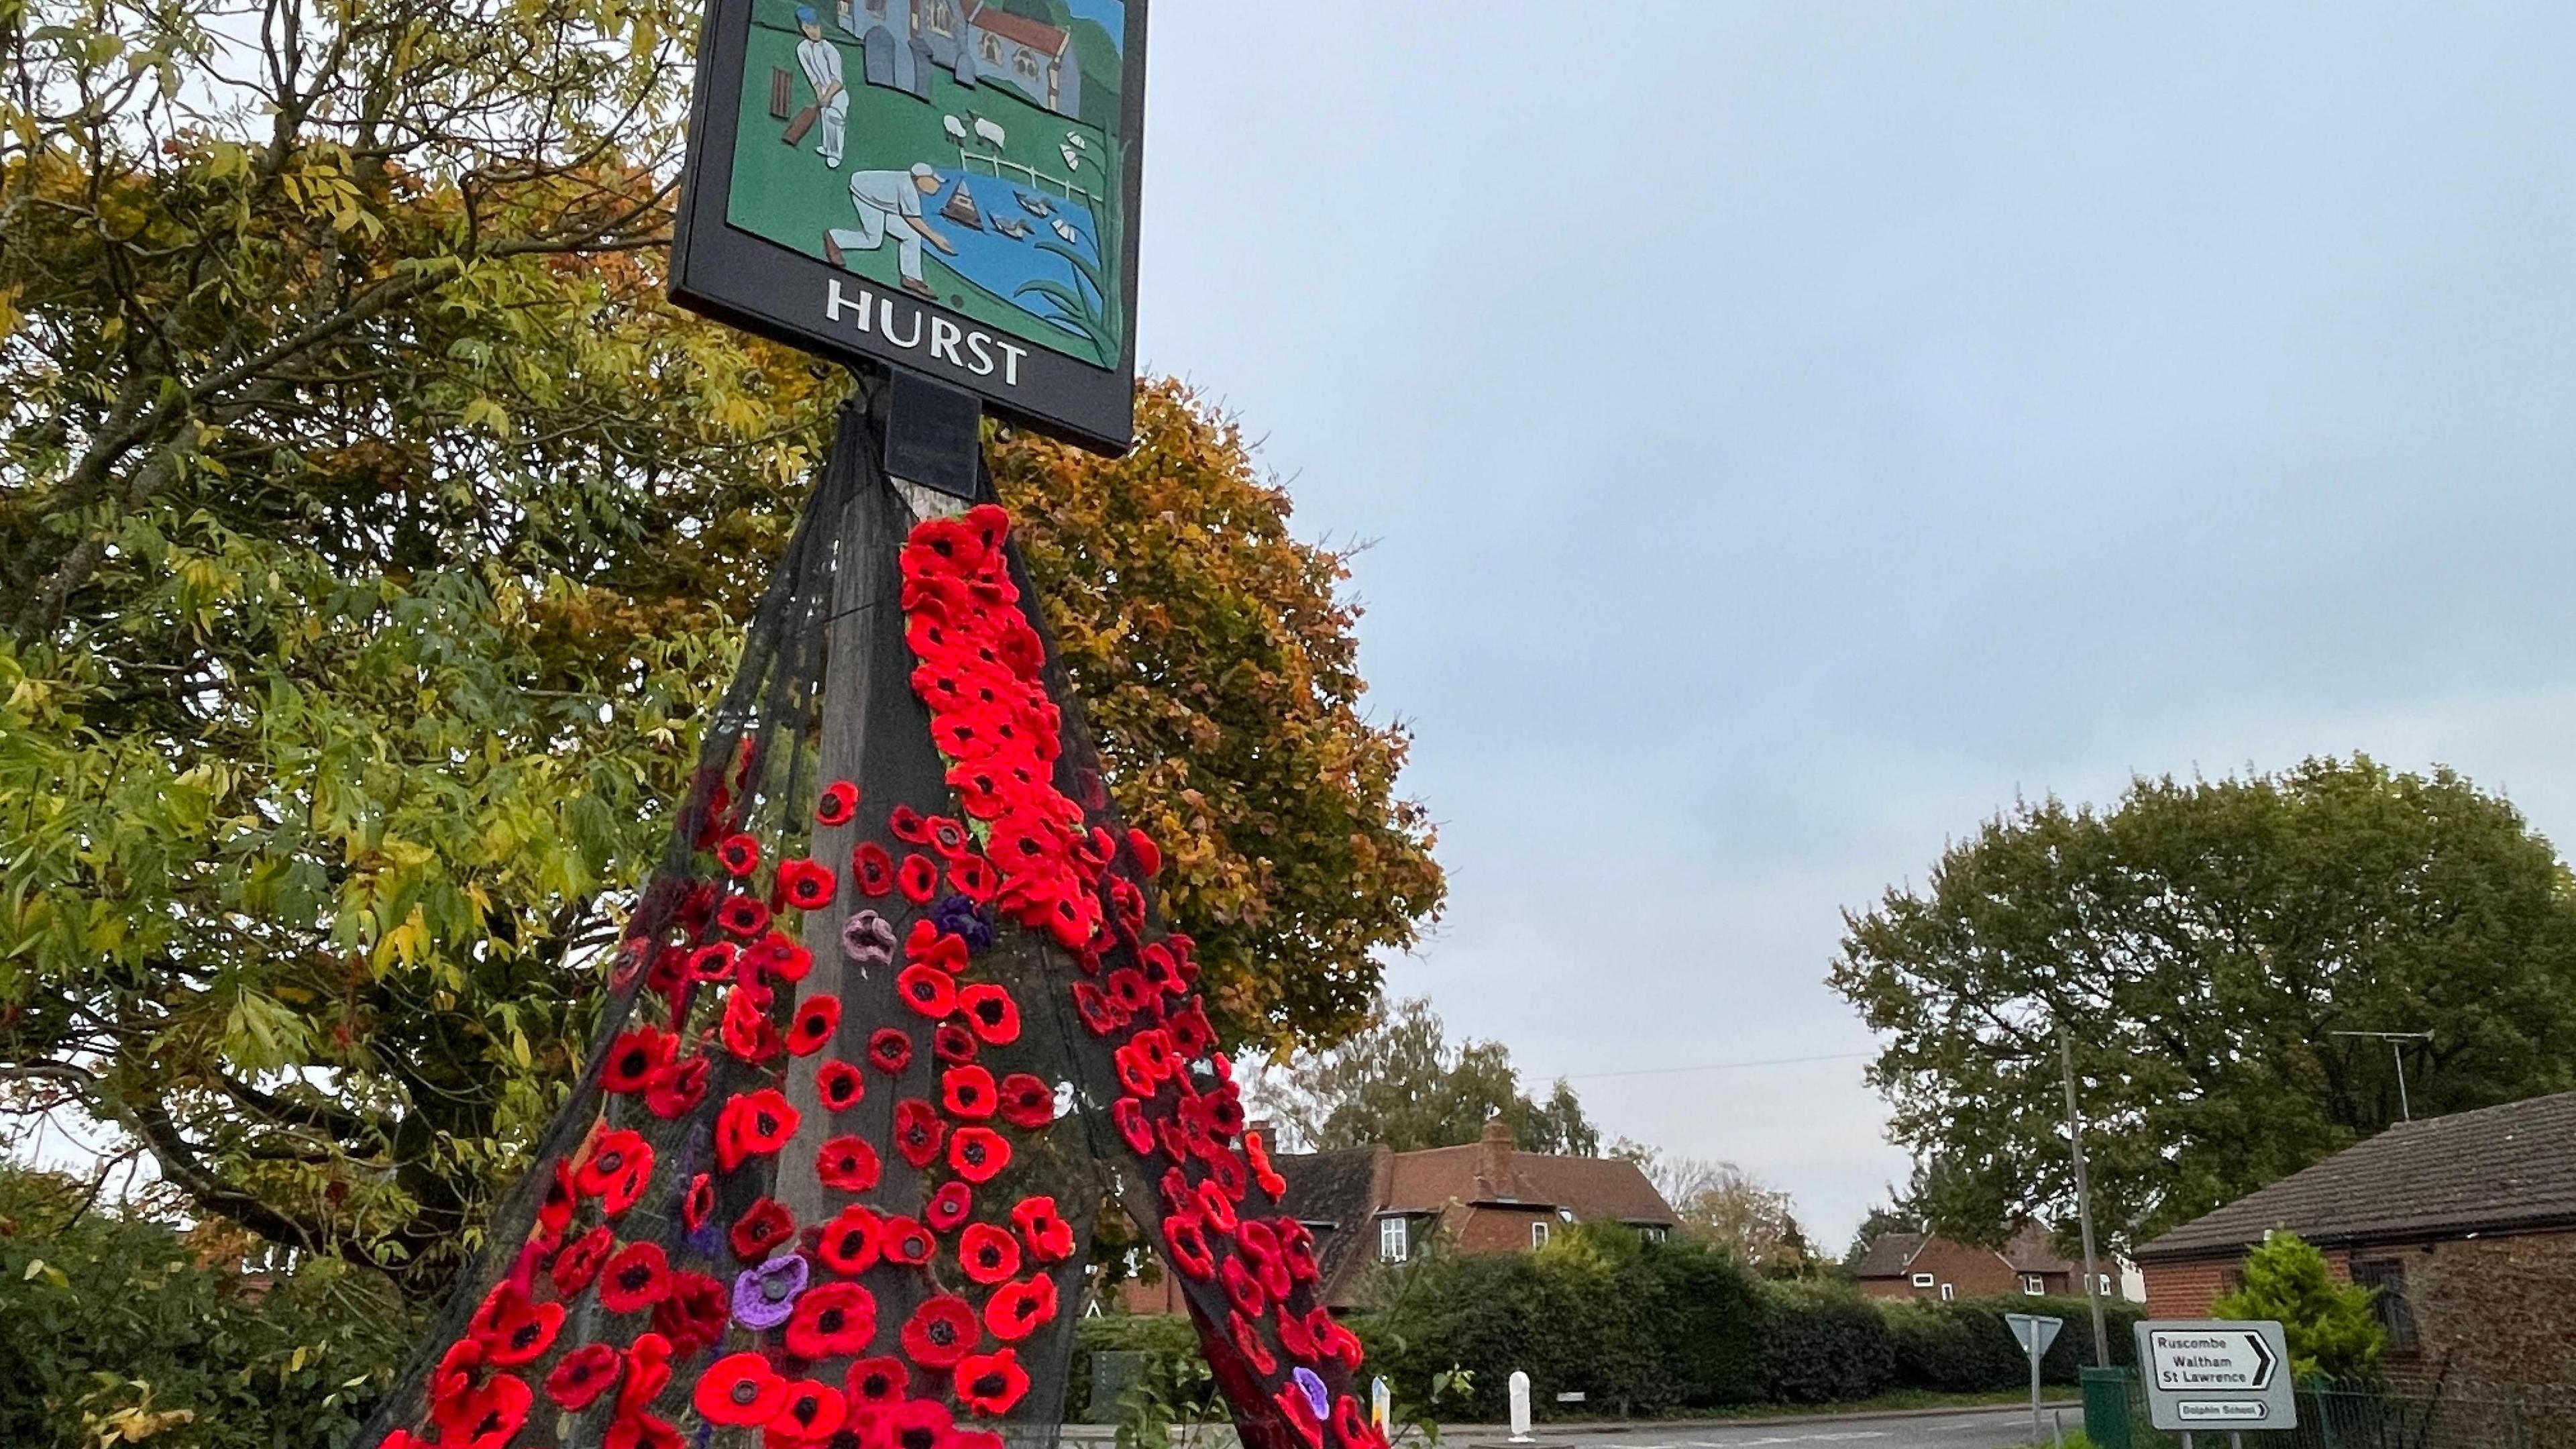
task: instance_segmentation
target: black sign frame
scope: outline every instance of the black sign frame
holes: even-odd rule
[[[1126,0],[1120,115],[1126,154],[1120,185],[1125,216],[1115,265],[1121,278],[1125,312],[1117,366],[1105,369],[1048,349],[996,339],[986,324],[734,227],[726,220],[753,0],[711,0],[704,14],[670,265],[669,295],[676,304],[754,334],[851,365],[901,368],[973,394],[998,417],[1112,457],[1133,446],[1136,338],[1134,325],[1143,162],[1143,113],[1149,0]]]

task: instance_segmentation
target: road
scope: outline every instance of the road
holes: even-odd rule
[[[1698,1423],[1540,1428],[1535,1436],[1540,1449],[1746,1449],[1750,1446],[1849,1446],[1855,1449],[2015,1449],[2030,1443],[2030,1411],[2025,1405],[2014,1407],[1750,1424]],[[1526,1449],[1507,1445],[1507,1433],[1489,1426],[1462,1427],[1443,1434],[1442,1449]],[[2063,1410],[2069,1430],[2080,1424],[2080,1409],[2068,1404]]]

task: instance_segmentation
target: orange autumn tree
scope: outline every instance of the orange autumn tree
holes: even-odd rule
[[[1363,1022],[1379,991],[1378,950],[1408,948],[1445,893],[1426,810],[1396,789],[1409,741],[1401,726],[1374,726],[1361,715],[1355,608],[1339,595],[1348,557],[1291,537],[1289,496],[1259,473],[1237,426],[1182,382],[1149,380],[1139,397],[1139,448],[1116,462],[1007,430],[990,453],[998,488],[1014,515],[1064,661],[1117,770],[1111,788],[1123,813],[1166,845],[1163,908],[1199,942],[1205,987],[1227,1041],[1276,1047],[1336,1042]]]

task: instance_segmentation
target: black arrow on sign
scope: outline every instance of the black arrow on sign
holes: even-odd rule
[[[2258,1368],[2252,1380],[2251,1387],[2258,1390],[2266,1387],[2277,1362],[2266,1346],[2263,1335],[2258,1332],[2246,1332],[2245,1336],[2253,1349],[2258,1361]]]

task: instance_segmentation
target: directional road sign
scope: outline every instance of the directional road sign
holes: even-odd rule
[[[2296,1427],[2296,1402],[2283,1331],[2276,1321],[2144,1321],[2135,1326],[2138,1358],[2153,1425],[2160,1430],[2229,1429],[2287,1430]]]

